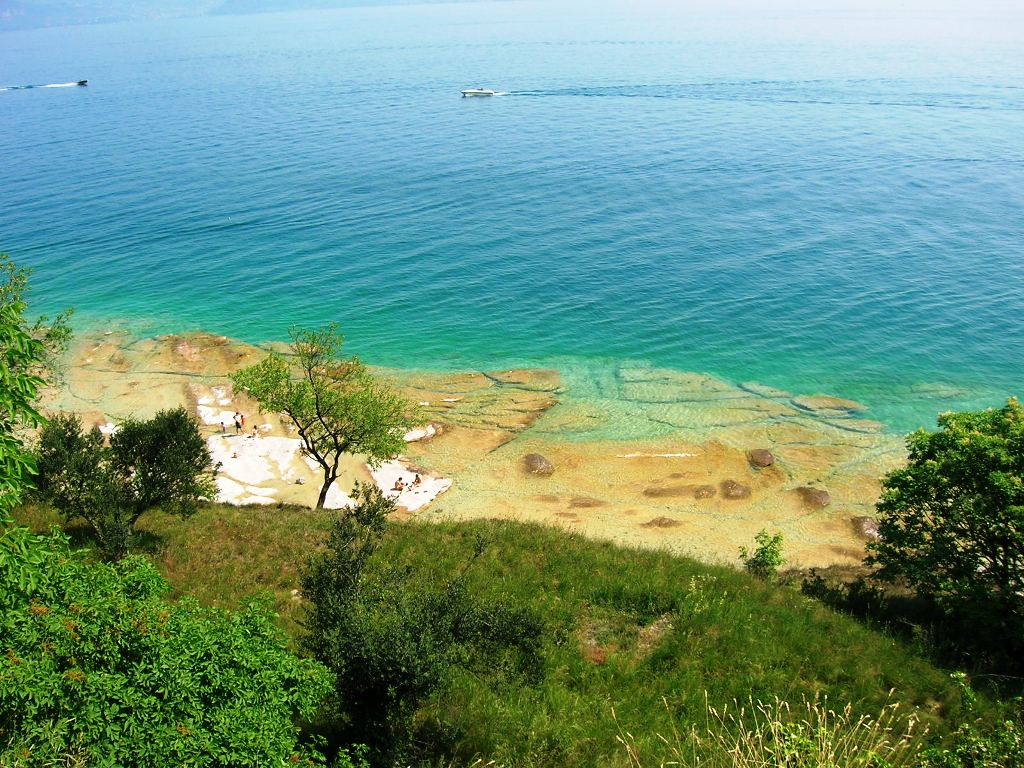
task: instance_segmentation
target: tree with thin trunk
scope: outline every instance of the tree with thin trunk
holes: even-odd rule
[[[375,378],[358,358],[341,358],[343,339],[334,323],[315,330],[293,329],[291,333],[290,358],[275,352],[256,364],[235,372],[230,377],[235,386],[251,395],[265,411],[280,413],[295,426],[305,452],[320,466],[324,478],[315,508],[323,508],[329,491],[339,474],[339,465],[344,454],[363,454],[372,466],[395,457],[405,445],[404,434],[418,421],[416,412],[401,395]]]

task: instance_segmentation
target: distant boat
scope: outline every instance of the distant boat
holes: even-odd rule
[[[482,88],[477,88],[473,89],[467,89],[461,91],[463,97],[476,97],[493,96],[498,95],[498,92],[490,89]]]
[[[77,85],[80,86],[87,86],[88,82],[88,80],[79,80],[81,81],[77,81]]]

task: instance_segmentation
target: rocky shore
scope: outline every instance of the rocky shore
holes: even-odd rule
[[[396,494],[402,515],[426,518],[514,518],[564,526],[586,535],[644,547],[663,547],[711,561],[731,561],[762,527],[783,532],[788,562],[806,567],[851,563],[861,559],[881,475],[903,460],[902,440],[863,417],[864,405],[832,396],[783,392],[754,383],[734,385],[706,375],[649,368],[625,363],[578,380],[549,369],[443,373],[377,369],[423,409],[429,420],[406,436],[408,450],[394,461],[373,469],[352,456],[328,503],[341,507],[354,480],[374,482],[388,491],[397,479],[421,474],[422,484]],[[182,405],[192,410],[204,425],[212,453],[222,464],[218,481],[220,500],[238,504],[313,503],[318,487],[316,472],[298,450],[298,440],[274,414],[263,414],[242,394],[233,392],[226,374],[261,358],[262,348],[223,337],[199,333],[138,340],[116,331],[83,336],[68,354],[61,381],[46,394],[46,409],[79,412],[85,421],[111,430],[121,417]],[[245,434],[235,435],[232,416],[236,410],[247,415]]]

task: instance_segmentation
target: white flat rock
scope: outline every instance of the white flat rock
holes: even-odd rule
[[[263,435],[255,437],[226,433],[209,436],[206,441],[213,461],[221,465],[217,475],[218,501],[241,505],[278,503],[280,493],[291,494],[285,487],[294,485],[297,479],[305,478],[304,487],[308,489],[310,505],[314,500],[319,489],[319,464],[301,452],[301,441],[296,438]],[[451,479],[420,472],[421,483],[412,485],[417,472],[400,460],[396,459],[369,469],[375,484],[401,507],[409,511],[421,509],[451,487]],[[337,509],[353,506],[353,499],[336,483],[329,489],[325,502],[326,508]],[[400,492],[392,490],[400,477],[406,488]],[[304,462],[312,472],[313,478],[305,474]]]
[[[428,424],[422,427],[415,428],[406,433],[404,437],[405,442],[415,442],[436,435],[437,431],[433,424]]]
[[[214,462],[222,464],[220,472],[242,483],[256,485],[285,478],[293,461],[299,454],[300,443],[299,439],[271,436],[254,437],[229,434],[211,435],[206,441]]]
[[[421,481],[419,485],[411,485],[417,473],[398,460],[392,460],[370,470],[376,485],[400,506],[410,511],[416,511],[432,501],[439,495],[449,489],[452,484],[451,479],[420,473]],[[403,481],[406,487],[401,491],[393,491],[396,481],[400,479]]]
[[[201,422],[206,425],[215,426],[222,424],[233,428],[234,422],[234,412],[220,409],[208,405],[200,404],[197,408],[198,415]]]

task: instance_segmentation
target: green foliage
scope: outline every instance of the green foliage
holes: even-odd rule
[[[274,352],[260,362],[231,374],[233,383],[256,399],[264,410],[283,414],[294,424],[306,452],[320,465],[324,478],[316,508],[323,508],[328,490],[337,478],[340,459],[346,453],[363,453],[371,464],[392,458],[403,449],[405,432],[416,423],[415,413],[401,396],[376,380],[357,358],[340,359],[343,339],[333,324],[317,330],[292,330],[291,361]]]
[[[147,422],[128,418],[108,440],[96,429],[84,433],[80,420],[75,415],[57,415],[41,429],[38,449],[39,463],[38,494],[55,506],[66,520],[83,518],[94,531],[102,551],[109,559],[118,559],[127,553],[136,522],[143,513],[156,507],[184,516],[193,514],[200,499],[215,495],[214,475],[215,469],[197,424],[183,408],[161,412]]]
[[[10,512],[21,500],[35,470],[35,459],[24,447],[18,433],[37,426],[43,421],[34,404],[44,381],[40,375],[46,354],[46,343],[34,334],[24,318],[25,305],[22,299],[27,283],[27,274],[16,269],[5,256],[0,255],[0,376],[0,581],[23,589],[35,586],[39,579],[35,566],[46,554],[43,539],[12,523]],[[7,597],[0,591],[0,606]]]
[[[947,745],[927,750],[922,757],[922,768],[1022,768],[1024,764],[1024,703],[1017,699],[1002,707],[1003,711],[994,723],[984,724],[974,717],[977,698],[964,673],[955,673],[951,676],[960,688],[965,712],[964,722],[958,727]]]
[[[761,530],[755,537],[756,547],[752,553],[745,547],[740,547],[740,558],[748,572],[759,578],[766,579],[773,578],[785,561],[782,553],[783,547],[783,535],[779,533],[772,535],[765,530]]]
[[[908,437],[909,463],[885,477],[883,495],[878,503],[880,540],[870,544],[869,563],[879,566],[879,577],[890,580],[902,579],[951,614],[970,623],[973,633],[1018,659],[1024,651],[1024,453],[1024,408],[1012,398],[1003,409],[941,414],[937,433],[918,431]]]
[[[326,670],[315,663],[289,655],[268,611],[254,605],[236,614],[205,608],[188,599],[169,604],[163,597],[169,586],[147,560],[133,556],[111,565],[89,563],[57,535],[27,552],[0,550],[0,654],[0,764],[34,766],[76,761],[96,766],[276,766],[301,753],[293,718],[311,715],[330,685]],[[34,574],[30,580],[12,580],[10,574],[27,568]]]
[[[985,726],[974,723],[965,724],[957,730],[949,746],[928,750],[923,756],[921,768],[1021,768],[1024,764],[1024,726],[1019,715],[1014,719],[1001,720],[990,726]]]
[[[311,602],[303,645],[335,673],[335,693],[326,715],[325,729],[335,742],[368,741],[376,764],[388,764],[408,749],[413,729],[413,716],[426,698],[448,681],[454,668],[485,669],[506,668],[511,674],[536,679],[542,671],[540,644],[543,628],[533,611],[501,600],[483,601],[470,593],[462,573],[437,584],[417,584],[411,569],[387,568],[370,574],[367,566],[379,548],[394,503],[373,486],[359,486],[356,490],[357,505],[335,521],[326,552],[312,559],[302,581],[304,596]]]
[[[44,380],[32,371],[40,364],[44,353],[44,345],[27,331],[23,318],[24,305],[18,301],[0,304],[0,523],[6,521],[8,512],[20,500],[22,491],[35,469],[34,460],[24,448],[18,437],[18,430],[37,426],[42,420],[35,406],[35,401]]]
[[[42,344],[42,353],[33,365],[36,371],[45,366],[51,368],[57,356],[65,350],[71,339],[71,330],[68,324],[73,311],[68,308],[52,319],[42,315],[30,322],[24,319],[23,314],[29,288],[29,280],[32,272],[30,268],[17,266],[7,254],[0,253],[0,306],[19,305],[20,324],[25,332],[34,339]]]

